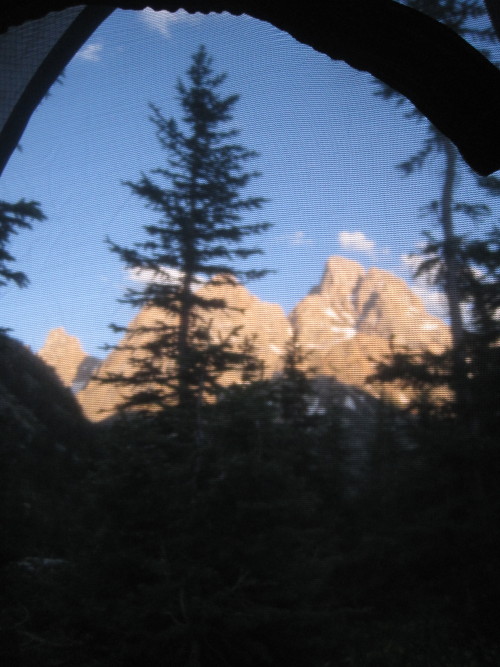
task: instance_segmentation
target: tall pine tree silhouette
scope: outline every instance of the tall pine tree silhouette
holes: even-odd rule
[[[173,118],[165,118],[158,106],[150,104],[150,118],[156,129],[156,137],[167,154],[166,165],[142,174],[137,182],[125,182],[126,186],[159,216],[157,222],[143,226],[148,240],[135,243],[133,248],[123,248],[108,240],[112,251],[118,254],[128,268],[146,270],[152,279],[140,289],[129,289],[123,300],[135,306],[157,306],[168,317],[147,328],[149,342],[143,345],[147,352],[137,356],[135,376],[127,378],[113,376],[107,380],[136,384],[137,388],[123,406],[148,408],[174,402],[184,415],[195,412],[206,391],[214,390],[217,375],[238,363],[239,355],[233,349],[231,338],[217,339],[212,335],[212,322],[218,310],[225,307],[224,299],[206,299],[196,291],[201,280],[228,282],[258,278],[265,274],[265,270],[237,270],[235,262],[263,252],[258,248],[243,246],[245,237],[261,233],[271,225],[265,222],[243,222],[243,215],[261,208],[265,200],[260,197],[242,195],[242,191],[260,173],[246,170],[245,164],[258,155],[235,141],[239,131],[229,126],[238,95],[222,96],[221,89],[227,75],[214,73],[211,58],[202,45],[193,56],[186,83],[179,78],[176,89],[182,112],[181,124]]]

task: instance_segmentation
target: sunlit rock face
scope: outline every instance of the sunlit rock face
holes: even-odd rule
[[[283,309],[278,305],[264,302],[253,295],[243,286],[233,280],[218,277],[206,284],[197,291],[198,295],[207,299],[222,300],[226,308],[198,312],[209,330],[211,340],[218,342],[229,338],[235,351],[242,351],[246,341],[251,344],[255,356],[263,362],[263,378],[270,378],[281,370],[283,354],[291,329]],[[137,390],[132,386],[103,383],[102,379],[112,375],[133,376],[136,369],[133,359],[141,359],[148,356],[148,352],[143,349],[145,344],[154,339],[155,333],[146,329],[154,329],[158,324],[177,325],[176,316],[167,314],[157,307],[144,307],[129,325],[127,334],[102,364],[96,377],[77,396],[87,418],[98,422],[115,414],[119,405]],[[234,369],[223,373],[218,379],[222,387],[241,382],[241,371]],[[163,370],[167,373],[172,362],[163,360]]]
[[[411,349],[426,349],[435,353],[442,353],[450,341],[448,328],[440,318],[428,314],[422,300],[411,290],[406,282],[387,271],[371,267],[359,282],[353,301],[357,316],[356,329],[361,333],[377,335],[387,340],[392,339],[395,346],[405,346]]]
[[[43,346],[38,352],[38,356],[48,365],[52,367],[63,384],[75,393],[84,388],[101,363],[100,360],[85,353],[78,338],[67,333],[64,328],[60,327],[50,331]]]
[[[288,319],[280,306],[262,301],[234,280],[220,275],[198,289],[197,294],[205,298],[223,301],[226,308],[197,312],[208,327],[212,341],[231,340],[234,351],[242,351],[245,342],[250,342],[255,356],[262,362],[263,378],[274,378],[282,371],[287,344],[295,329],[301,350],[305,355],[304,367],[318,378],[333,379],[342,386],[350,386],[380,397],[382,388],[375,383],[367,383],[367,379],[375,373],[378,363],[387,359],[392,349],[440,353],[450,345],[449,329],[444,322],[428,313],[422,301],[411,289],[407,283],[390,272],[375,268],[365,270],[359,263],[340,257],[331,257],[327,262],[321,282],[297,305]],[[160,324],[177,325],[177,317],[155,307],[144,307],[132,321],[124,338],[102,364],[95,379],[90,381],[77,395],[86,417],[98,422],[115,414],[120,404],[139,389],[131,384],[106,384],[101,381],[109,375],[132,377],[137,367],[133,360],[151,355],[143,347],[157,336],[151,329]],[[383,389],[383,393],[403,407],[409,402],[409,393],[396,384]],[[217,380],[223,387],[242,381],[241,368],[225,371]],[[172,360],[161,359],[162,371],[168,374],[172,367]]]
[[[406,282],[387,271],[371,267],[367,272],[359,263],[339,257],[331,257],[327,262],[322,280],[293,310],[290,317],[291,322],[298,335],[298,340],[307,357],[306,363],[320,375],[332,376],[344,383],[366,389],[377,395],[377,389],[367,386],[366,379],[375,372],[377,364],[390,354],[392,346],[417,352],[426,350],[436,353],[442,353],[450,343],[449,329],[440,319],[428,314],[422,301],[410,288]],[[404,403],[407,398],[398,391],[398,401]]]
[[[252,344],[254,355],[263,362],[263,375],[265,379],[273,377],[277,372],[281,371],[286,344],[292,332],[287,318],[281,306],[261,300],[252,294],[243,286],[237,282],[215,279],[207,284],[197,292],[206,299],[223,299],[227,307],[213,315],[212,337],[214,341],[218,341],[237,329],[236,334],[233,338],[236,349],[243,344],[245,340]],[[226,385],[240,381],[241,373],[237,371],[231,371],[225,375],[222,384]],[[211,316],[207,313],[204,317],[209,320]]]
[[[118,345],[103,362],[95,377],[76,395],[86,417],[93,421],[100,421],[114,415],[121,403],[132,395],[134,389],[130,386],[103,383],[102,380],[110,375],[120,375],[126,378],[133,376],[135,369],[133,359],[143,359],[146,353],[140,348],[154,338],[151,334],[146,333],[143,329],[154,327],[158,321],[165,321],[164,314],[159,308],[145,308],[135,317],[129,325],[129,331]]]
[[[50,331],[42,348],[39,350],[38,355],[43,361],[54,369],[62,382],[67,387],[71,387],[75,378],[79,367],[87,355],[82,348],[78,338],[70,335],[61,326]]]

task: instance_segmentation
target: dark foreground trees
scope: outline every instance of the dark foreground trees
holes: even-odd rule
[[[462,161],[456,148],[450,140],[439,132],[417,109],[413,108],[406,112],[407,117],[426,125],[426,134],[421,146],[415,153],[397,165],[404,175],[414,174],[426,167],[437,165],[441,171],[437,196],[429,202],[424,213],[433,216],[437,224],[438,234],[427,235],[427,242],[422,253],[421,274],[427,273],[431,281],[440,286],[446,298],[452,341],[452,349],[450,355],[450,382],[458,411],[464,415],[470,413],[472,397],[468,386],[467,347],[466,343],[467,329],[463,311],[465,296],[462,288],[464,279],[469,270],[468,264],[464,263],[463,238],[457,231],[457,222],[461,216],[468,217],[475,226],[489,211],[488,206],[481,202],[459,200],[459,191],[464,175],[474,184],[482,184],[489,179],[479,179]],[[487,9],[480,0],[405,0],[404,4],[431,16],[449,27],[478,48],[490,47],[496,39],[495,32],[487,20]],[[400,94],[383,84],[379,84],[376,94],[386,99],[390,99],[407,108],[407,102]]]
[[[159,216],[155,222],[144,225],[147,241],[136,243],[133,248],[124,248],[110,242],[110,246],[131,269],[147,272],[149,277],[144,289],[129,289],[123,300],[135,306],[157,307],[165,315],[145,331],[149,336],[147,360],[137,360],[137,372],[133,378],[109,378],[113,381],[134,383],[138,388],[128,402],[128,406],[152,407],[174,401],[186,413],[193,415],[204,394],[215,390],[217,376],[240,358],[231,348],[231,336],[224,340],[213,337],[211,321],[224,306],[223,299],[207,299],[196,292],[202,281],[210,280],[222,283],[262,276],[264,271],[240,271],[234,263],[261,252],[258,248],[243,246],[244,238],[263,232],[270,225],[262,222],[242,222],[243,215],[259,209],[265,201],[259,197],[242,195],[243,190],[259,173],[245,170],[245,164],[257,155],[236,142],[238,131],[229,126],[238,95],[224,96],[220,90],[227,76],[214,73],[211,59],[203,46],[193,56],[186,83],[179,79],[177,93],[182,112],[182,122],[165,118],[159,108],[151,103],[151,120],[155,127],[157,139],[167,155],[167,164],[141,176],[137,182],[126,182],[127,187]]]
[[[71,504],[62,494],[57,515],[44,514],[44,538],[23,539],[22,546],[2,570],[3,584],[1,657],[12,666],[131,667],[166,663],[174,667],[219,667],[223,665],[321,667],[332,665],[355,667],[450,665],[457,667],[498,664],[497,608],[500,600],[498,512],[500,505],[497,482],[500,466],[497,448],[483,440],[476,452],[454,419],[431,416],[425,424],[408,421],[404,435],[394,421],[378,431],[372,454],[354,480],[339,452],[338,432],[318,418],[316,425],[271,419],[253,386],[231,398],[232,411],[212,404],[204,447],[165,429],[165,419],[127,421],[102,431],[87,461],[87,475],[73,480]],[[38,501],[56,500],[59,490],[50,485],[40,488]],[[479,499],[471,467],[481,473],[483,501]],[[245,418],[254,430],[240,429]]]
[[[45,220],[45,216],[42,211],[38,202],[21,199],[16,203],[13,204],[5,201],[0,201],[0,287],[5,286],[11,282],[15,283],[18,287],[26,287],[29,283],[28,277],[24,272],[13,270],[10,265],[16,259],[8,252],[7,247],[14,235],[18,234],[20,229],[32,229],[32,222]]]

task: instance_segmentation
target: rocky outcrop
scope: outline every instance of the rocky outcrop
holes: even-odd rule
[[[219,277],[201,287],[196,293],[201,297],[212,300],[223,300],[225,308],[197,312],[208,327],[212,341],[219,342],[229,337],[234,351],[241,351],[246,343],[250,343],[257,358],[262,361],[263,377],[268,379],[281,370],[283,354],[291,329],[283,309],[278,305],[264,302],[253,295],[243,286],[234,281]],[[129,377],[136,371],[133,359],[140,359],[148,354],[143,347],[155,337],[154,328],[165,324],[175,326],[176,318],[155,307],[145,307],[132,321],[124,338],[102,364],[95,378],[77,396],[87,418],[98,422],[115,414],[118,406],[136,390],[132,385],[109,383],[103,383],[104,378],[115,375]],[[218,380],[223,387],[241,381],[241,370],[224,371]],[[168,371],[169,362],[165,360],[165,371]]]
[[[293,309],[290,318],[291,322],[298,335],[298,341],[307,356],[307,364],[315,373],[336,378],[343,383],[368,390],[377,395],[377,387],[367,385],[367,379],[375,372],[377,364],[385,359],[391,352],[391,348],[404,349],[416,352],[427,350],[434,353],[442,353],[450,343],[449,329],[443,321],[427,313],[423,302],[410,288],[406,282],[387,271],[371,267],[367,272],[359,263],[340,257],[332,257],[328,260],[321,283]],[[403,405],[409,398],[394,386],[392,395]]]
[[[54,369],[64,386],[72,389],[75,393],[84,388],[101,363],[100,360],[85,353],[78,338],[67,333],[64,328],[60,327],[50,331],[43,346],[38,352],[38,356],[48,365]]]
[[[43,361],[54,369],[65,387],[71,387],[79,367],[86,355],[82,348],[79,339],[68,334],[64,328],[60,327],[50,331],[42,348],[39,350],[38,355]]]
[[[297,336],[296,341],[305,357],[304,365],[317,377],[334,379],[341,387],[349,386],[379,397],[382,392],[381,387],[366,380],[376,372],[377,364],[389,358],[392,349],[439,353],[443,352],[450,343],[449,329],[445,323],[427,312],[423,302],[411,289],[407,283],[390,272],[375,268],[365,270],[359,263],[340,257],[331,257],[327,262],[321,282],[294,308],[288,320],[280,306],[262,301],[237,282],[219,277],[199,288],[197,294],[205,298],[224,301],[225,308],[198,312],[207,325],[212,340],[218,342],[229,337],[235,350],[241,350],[245,342],[251,342],[255,356],[262,362],[263,378],[271,378],[281,372],[287,343],[294,330]],[[114,415],[118,407],[138,389],[131,384],[102,383],[111,374],[130,378],[136,370],[133,360],[148,355],[143,346],[155,338],[154,329],[158,324],[176,326],[176,318],[157,308],[149,307],[139,312],[129,326],[127,335],[102,364],[96,377],[77,396],[87,417],[95,422]],[[410,394],[396,383],[382,391],[403,406],[408,403]],[[241,370],[235,369],[221,374],[219,381],[222,386],[242,382]],[[63,344],[75,350],[74,359],[79,360],[75,344],[58,335]],[[162,360],[164,370],[168,373],[170,361]]]

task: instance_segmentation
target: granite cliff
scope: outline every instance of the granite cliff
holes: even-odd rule
[[[321,281],[295,307],[288,318],[280,306],[261,301],[240,284],[215,280],[202,286],[198,292],[204,297],[224,300],[227,307],[211,315],[210,331],[214,340],[219,340],[238,327],[234,342],[237,347],[247,340],[252,341],[254,352],[263,365],[263,378],[277,377],[282,369],[285,348],[293,332],[305,357],[304,368],[309,369],[321,386],[329,386],[329,380],[369,393],[375,397],[380,396],[380,387],[366,381],[375,372],[377,364],[385,359],[393,347],[417,352],[442,353],[450,343],[449,327],[441,320],[428,313],[423,302],[404,280],[389,272],[378,268],[364,269],[358,262],[335,256],[327,261]],[[148,307],[141,310],[132,321],[123,340],[102,363],[94,380],[80,371],[89,361],[77,340],[59,329],[52,332],[39,355],[56,370],[65,384],[77,389],[83,386],[76,396],[85,414],[92,421],[99,421],[114,414],[118,405],[134,389],[100,382],[108,374],[130,375],[133,371],[132,355],[139,356],[145,352],[132,352],[131,348],[140,348],[153,334],[143,332],[157,322],[175,323],[174,316],[167,316],[159,309]],[[384,391],[403,407],[408,401],[408,394],[395,384]],[[241,381],[241,373],[232,370],[219,379],[226,386]],[[80,373],[81,386],[74,385]]]
[[[375,372],[377,364],[390,354],[392,347],[417,352],[429,351],[438,354],[444,351],[450,343],[449,327],[441,320],[429,314],[420,298],[415,294],[404,280],[387,271],[376,268],[364,269],[359,263],[340,257],[331,257],[327,262],[321,282],[294,309],[290,315],[290,321],[298,336],[298,342],[307,354],[308,365],[321,375],[336,378],[346,384],[367,390],[377,396],[379,390],[373,385],[367,385],[367,379]],[[394,386],[389,392],[398,402],[405,404],[407,396]]]
[[[78,338],[67,333],[64,328],[60,327],[50,331],[44,344],[38,353],[39,357],[56,372],[63,385],[76,393],[85,387],[94,373],[100,365],[100,360],[85,353]]]
[[[210,334],[214,341],[224,340],[236,328],[238,333],[232,338],[235,347],[243,345],[245,340],[251,341],[256,356],[264,363],[263,376],[269,378],[280,372],[285,345],[291,332],[290,325],[282,308],[275,304],[263,302],[239,284],[217,279],[204,285],[198,290],[198,294],[208,299],[222,299],[226,305],[225,309],[202,314],[210,323]],[[175,316],[166,316],[162,310],[154,307],[146,307],[139,312],[129,326],[129,331],[117,348],[113,350],[101,366],[96,376],[77,396],[86,416],[93,421],[104,419],[114,414],[118,405],[133,391],[133,387],[124,387],[113,384],[103,384],[100,380],[110,374],[132,375],[134,369],[132,361],[132,357],[140,358],[145,352],[139,349],[154,335],[143,330],[154,327],[157,322],[171,324],[175,324]],[[218,379],[224,387],[241,381],[241,371],[228,371]],[[132,352],[130,348],[136,348],[137,352]],[[165,362],[166,370],[169,362]]]

